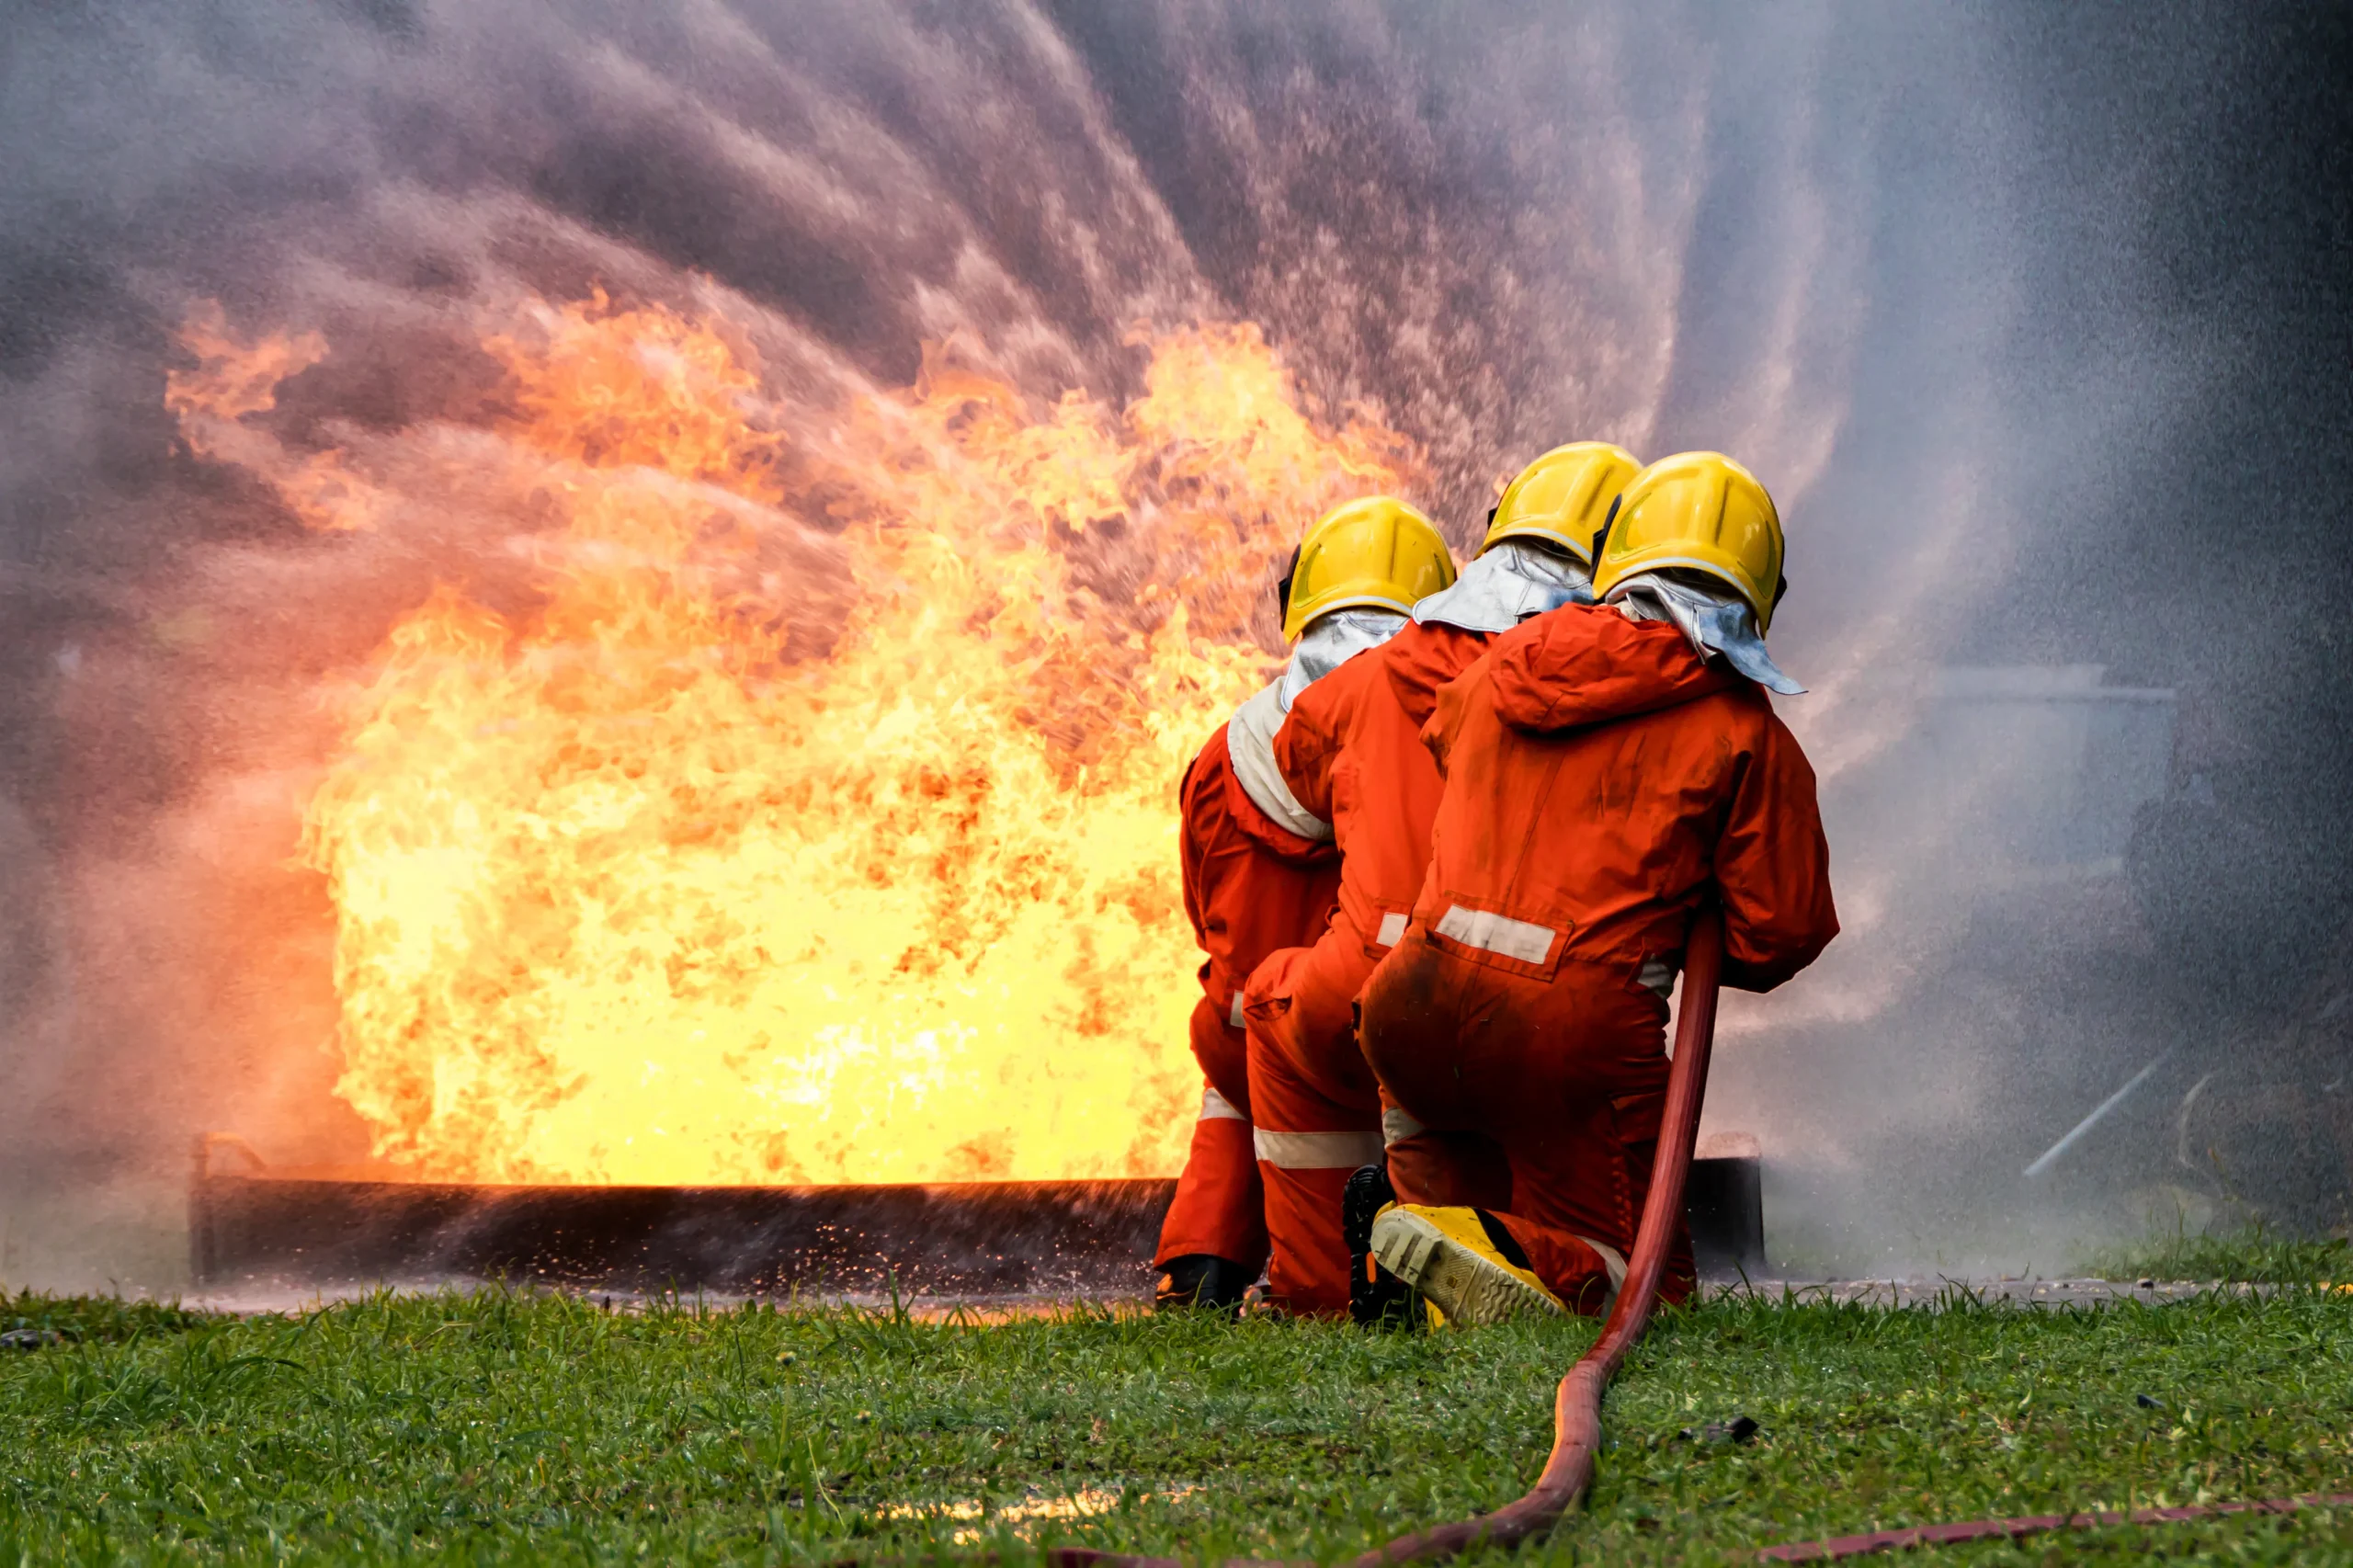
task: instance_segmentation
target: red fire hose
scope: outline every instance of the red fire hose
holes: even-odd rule
[[[1554,1446],[1536,1485],[1523,1497],[1490,1514],[1401,1537],[1355,1560],[1349,1568],[1371,1568],[1442,1559],[1482,1545],[1508,1546],[1547,1530],[1583,1496],[1592,1479],[1601,1435],[1600,1404],[1609,1381],[1648,1324],[1683,1201],[1711,1052],[1722,959],[1721,912],[1709,903],[1695,917],[1688,944],[1682,1003],[1651,1186],[1624,1284],[1597,1340],[1564,1376],[1556,1393]],[[1824,1540],[1784,1543],[1756,1551],[1757,1561],[1836,1560],[1912,1547],[2108,1525],[2178,1522],[2243,1512],[2286,1514],[2303,1508],[2353,1506],[2353,1494],[2096,1514],[2008,1518],[1895,1529]],[[1060,1547],[1042,1553],[1050,1568],[1184,1568],[1179,1560]],[[1227,1568],[1279,1568],[1245,1561]]]
[[[1600,1439],[1600,1403],[1608,1384],[1647,1324],[1680,1216],[1711,1056],[1722,959],[1722,915],[1711,903],[1697,914],[1687,946],[1681,1006],[1650,1189],[1625,1279],[1598,1339],[1564,1376],[1555,1398],[1555,1444],[1535,1487],[1523,1497],[1493,1513],[1402,1537],[1356,1560],[1350,1568],[1368,1568],[1448,1557],[1479,1545],[1509,1545],[1550,1528],[1583,1495],[1591,1480]],[[1063,1548],[1044,1553],[1051,1568],[1180,1568],[1176,1560]]]
[[[1710,903],[1695,917],[1685,954],[1684,982],[1672,1064],[1648,1197],[1625,1279],[1599,1337],[1563,1379],[1556,1394],[1554,1447],[1537,1483],[1525,1496],[1492,1513],[1402,1537],[1356,1560],[1353,1568],[1445,1558],[1479,1545],[1508,1546],[1548,1529],[1582,1497],[1591,1481],[1601,1437],[1600,1404],[1608,1383],[1648,1324],[1682,1210],[1711,1051],[1722,960],[1721,913]]]

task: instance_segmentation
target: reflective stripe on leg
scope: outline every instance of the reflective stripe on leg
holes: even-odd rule
[[[1612,1297],[1621,1288],[1628,1270],[1627,1258],[1617,1250],[1590,1237],[1580,1236],[1576,1237],[1600,1257],[1608,1272]]]
[[[1371,1131],[1339,1131],[1312,1132],[1275,1131],[1260,1127],[1254,1130],[1254,1142],[1256,1158],[1280,1170],[1333,1169],[1350,1171],[1383,1158],[1382,1134]]]

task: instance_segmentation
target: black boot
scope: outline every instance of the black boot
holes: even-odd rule
[[[1350,1319],[1365,1326],[1407,1326],[1421,1321],[1421,1301],[1416,1292],[1389,1272],[1370,1255],[1373,1221],[1381,1210],[1397,1199],[1384,1162],[1362,1166],[1353,1173],[1345,1186],[1342,1201],[1343,1239],[1350,1259]]]
[[[1231,1260],[1210,1255],[1188,1255],[1169,1260],[1159,1268],[1154,1295],[1155,1311],[1197,1307],[1233,1313],[1239,1306],[1256,1273]]]

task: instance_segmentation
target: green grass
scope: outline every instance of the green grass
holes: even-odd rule
[[[2152,1278],[2162,1280],[2215,1280],[2288,1283],[2353,1282],[2353,1247],[2341,1238],[2309,1239],[2270,1232],[2259,1224],[2239,1232],[2219,1235],[2191,1234],[2182,1231],[2161,1234],[2139,1245],[2093,1255],[2088,1266],[2103,1278],[2125,1279]]]
[[[216,1319],[170,1304],[115,1298],[49,1298],[28,1293],[13,1298],[0,1289],[0,1333],[29,1331],[41,1335],[54,1335],[57,1342],[75,1344],[121,1343],[150,1335],[173,1334],[207,1325]]]
[[[960,1528],[1017,1545],[1006,1528],[904,1514],[904,1506],[1118,1492],[1117,1510],[1091,1520],[1034,1523],[1035,1540],[1199,1555],[1343,1556],[1403,1529],[1501,1504],[1531,1481],[1548,1443],[1551,1387],[1592,1329],[1563,1324],[1436,1335],[1368,1335],[1343,1326],[1157,1319],[1100,1312],[982,1325],[844,1311],[606,1313],[590,1301],[493,1293],[369,1301],[302,1315],[230,1320],[105,1302],[0,1301],[0,1324],[41,1318],[66,1337],[42,1349],[0,1353],[0,1564],[69,1561],[834,1561],[926,1556],[952,1549]],[[2353,1296],[2294,1289],[2266,1296],[2063,1312],[1955,1303],[1940,1312],[1740,1300],[1669,1316],[1638,1351],[1612,1395],[1593,1502],[1536,1554],[1549,1561],[1724,1561],[1774,1540],[1995,1515],[2353,1489]],[[2181,1561],[2317,1561],[2353,1558],[2353,1510],[2143,1531],[2128,1529],[1935,1553],[1939,1561],[2041,1562],[2181,1551]],[[1747,1446],[1686,1442],[1677,1430],[1747,1414],[1764,1428]]]

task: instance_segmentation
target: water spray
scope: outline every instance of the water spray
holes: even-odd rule
[[[2140,1086],[2171,1058],[2173,1051],[2167,1051],[2150,1062],[2024,1170],[2021,1176],[2029,1180],[2039,1177],[2050,1169],[2078,1142],[2128,1099]]]

